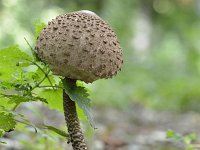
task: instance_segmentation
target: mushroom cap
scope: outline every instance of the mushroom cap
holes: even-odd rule
[[[87,84],[101,78],[110,78],[117,74],[117,72],[121,69],[123,61],[121,48],[114,32],[108,24],[93,12],[83,10],[85,11],[80,11],[68,13],[61,15],[57,16],[56,18],[49,22],[47,26],[43,29],[38,38],[36,42],[36,48],[38,55],[50,68],[54,74],[70,78],[85,81]]]

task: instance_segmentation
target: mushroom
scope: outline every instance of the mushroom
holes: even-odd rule
[[[112,78],[121,69],[123,61],[122,56],[122,51],[118,40],[114,32],[108,24],[98,16],[94,13],[90,11],[83,10],[83,11],[72,12],[57,16],[56,18],[49,22],[47,26],[43,29],[38,38],[36,42],[36,48],[38,55],[50,68],[55,75],[63,76],[67,82],[69,82],[73,87],[77,80],[81,80],[87,83],[91,83],[96,80],[104,78]],[[76,113],[76,108],[74,102],[70,100],[69,96],[64,92],[63,96],[65,116],[67,125],[73,148],[76,150],[83,149],[87,149],[82,133]],[[71,117],[72,119],[68,118]]]

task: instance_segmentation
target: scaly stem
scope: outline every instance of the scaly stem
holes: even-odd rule
[[[67,126],[69,135],[70,137],[70,141],[72,144],[73,150],[86,150],[88,149],[85,142],[83,133],[81,129],[79,120],[77,115],[75,102],[71,100],[69,96],[63,90],[63,101],[64,113]],[[75,88],[76,80],[68,79],[70,78],[65,78],[66,82],[68,82],[72,89],[73,89],[74,86]]]

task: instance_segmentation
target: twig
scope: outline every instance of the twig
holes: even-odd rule
[[[36,60],[35,52],[33,48],[31,46],[27,39],[24,37],[25,40],[31,50],[31,52],[35,60]]]
[[[55,90],[51,81],[49,77],[47,76],[46,76],[49,82],[53,89],[54,90]],[[50,70],[49,71],[50,73]]]
[[[47,79],[52,87],[53,87],[53,85],[49,77],[48,76],[48,75],[50,71],[49,69],[47,73],[35,62],[28,59],[24,59],[26,60],[37,66],[44,74]],[[55,90],[54,87],[53,89]]]
[[[63,89],[63,87],[57,86],[38,86],[38,88],[54,88],[52,87],[57,88]]]
[[[16,104],[13,108],[12,111],[15,111],[16,109],[19,105],[20,104]]]
[[[38,132],[36,127],[32,124],[26,123],[26,122],[15,119],[15,121],[23,124],[28,125],[34,128],[36,134]]]
[[[34,87],[32,87],[31,91],[38,87],[47,77],[45,72],[45,75],[41,81],[37,83]],[[47,73],[48,74],[50,71]]]

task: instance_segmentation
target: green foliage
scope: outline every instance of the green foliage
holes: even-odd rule
[[[87,85],[93,90],[92,99],[95,99],[95,103],[104,105],[119,106],[127,109],[128,105],[134,102],[150,107],[156,108],[161,110],[166,109],[170,110],[191,111],[199,111],[200,83],[200,69],[199,40],[200,30],[198,30],[200,24],[198,8],[200,1],[187,1],[181,0],[177,1],[169,0],[165,1],[153,0],[149,1],[143,0],[139,1],[133,0],[126,0],[126,2],[119,0],[88,0],[82,1],[66,0],[58,0],[50,2],[46,0],[40,1],[28,1],[24,0],[18,1],[16,6],[16,1],[8,1],[4,0],[0,5],[2,16],[1,14],[0,46],[6,46],[18,42],[20,38],[25,36],[31,40],[30,34],[33,32],[32,25],[36,18],[40,18],[44,20],[50,20],[56,15],[71,11],[85,9],[92,10],[104,18],[113,27],[116,32],[123,49],[124,65],[122,70],[115,79],[105,81],[101,80],[92,85]],[[1,87],[0,92],[6,88],[6,93],[15,92],[14,94],[26,92],[30,92],[30,87],[32,87],[41,81],[45,74],[40,70],[29,72],[31,67],[27,68],[29,73],[24,76],[30,81],[25,81],[20,78],[16,80],[20,76],[21,70],[29,64],[29,62],[21,61],[15,65],[16,61],[12,57],[10,68],[7,62],[2,63],[2,56],[0,51],[0,77]],[[62,111],[62,92],[61,88],[42,87],[44,88],[36,88],[31,92],[35,95],[46,99],[50,108]],[[40,32],[45,25],[38,20],[35,29],[36,34],[33,38],[36,40]],[[9,99],[1,96],[0,101],[0,105],[5,106],[10,109],[14,108],[13,104],[7,103]],[[145,45],[151,42],[148,48],[141,51],[134,47],[134,39],[140,38],[136,45]],[[52,86],[46,77],[40,86]],[[144,30],[146,26],[151,33],[149,37]],[[10,50],[8,55],[17,55]],[[15,49],[15,45],[7,49]],[[137,37],[137,31],[142,31]],[[15,87],[12,85],[22,82]],[[20,45],[27,44],[20,41]],[[7,79],[8,83],[1,83]],[[26,143],[28,150],[30,143]],[[54,78],[50,77],[52,82],[54,82]],[[138,29],[138,24],[143,28]],[[9,10],[13,10],[10,15]],[[58,86],[60,84],[56,83],[54,85]],[[25,14],[23,10],[27,10]],[[126,19],[128,15],[130,19]],[[36,149],[34,144],[33,149]]]
[[[122,106],[133,101],[149,106],[162,109],[199,110],[198,106],[199,98],[199,72],[200,68],[199,53],[199,43],[198,39],[200,32],[198,28],[200,24],[200,20],[198,20],[198,11],[195,6],[199,6],[199,1],[182,1],[184,0],[174,1],[170,0],[166,1],[153,0],[149,1],[143,0],[139,1],[133,0],[126,0],[126,2],[119,0],[98,0],[76,1],[71,0],[67,1],[60,0],[48,2],[47,0],[41,1],[29,1],[21,0],[18,5],[13,5],[6,1],[0,7],[2,7],[2,14],[6,14],[10,8],[14,11],[10,20],[15,22],[10,24],[14,34],[11,34],[7,28],[7,17],[2,17],[2,29],[6,29],[0,31],[1,36],[0,43],[4,46],[18,42],[19,37],[24,37],[24,34],[33,32],[32,25],[36,18],[40,18],[43,20],[49,20],[60,14],[75,10],[88,9],[93,11],[104,18],[113,28],[116,32],[123,49],[124,65],[121,73],[118,75],[117,80],[103,83],[99,82],[91,87],[97,91],[94,96],[98,103]],[[147,41],[151,46],[142,52],[133,47],[134,39],[138,30],[137,24],[140,23],[149,29],[152,34],[148,37],[148,32],[141,32],[141,35],[146,35]],[[44,25],[40,20],[36,22],[37,26],[35,29],[36,33],[35,40]],[[115,85],[115,89],[109,89],[109,84]],[[102,86],[107,87],[112,94],[103,89]],[[29,8],[26,13],[18,10],[23,10]],[[137,42],[136,45],[144,45],[140,42]],[[123,92],[115,91],[122,88]],[[106,98],[102,99],[102,93]],[[126,19],[128,15],[131,19]],[[126,77],[129,81],[124,80]],[[147,5],[148,9],[144,9]]]
[[[1,134],[2,136],[3,132],[9,132],[13,130],[14,130],[16,123],[14,119],[14,118],[13,114],[7,112],[1,111],[0,112],[0,126]]]
[[[68,83],[64,80],[62,80],[65,91],[68,96],[69,94],[70,99],[76,102],[83,111],[84,113],[87,117],[89,121],[91,126],[94,128],[95,128],[95,126],[91,112],[90,107],[90,99],[88,98],[89,96],[87,89],[79,84],[79,87],[76,83],[76,86],[72,88],[73,87],[70,87],[69,83]]]
[[[1,96],[5,97],[9,99],[9,103],[12,103],[10,104],[15,103],[17,105],[18,105],[23,102],[38,101],[39,99],[39,101],[47,103],[46,99],[40,97],[36,97],[27,95],[26,96],[16,95],[9,95],[1,94],[0,96]]]
[[[22,52],[19,48],[19,46],[15,45],[17,46],[13,46],[6,48],[0,50],[0,55],[1,59],[0,64],[0,81],[4,80],[8,80],[11,79],[13,74],[22,70],[23,69],[17,66],[20,64],[25,62],[29,64],[30,63],[25,60],[30,60],[31,58],[26,53]]]
[[[53,92],[58,88],[56,87],[59,82],[58,77],[54,77],[51,73],[47,65],[41,62],[39,62],[33,57],[31,57],[21,50],[20,50],[19,46],[10,46],[12,47],[5,48],[0,50],[0,60],[1,58],[0,65],[0,107],[5,108],[0,114],[0,135],[2,136],[4,132],[7,132],[13,130],[17,122],[19,123],[28,125],[33,127],[36,129],[35,125],[33,125],[20,114],[16,114],[15,110],[21,103],[33,101],[40,101],[48,104],[49,99],[43,95],[41,91],[46,90]],[[60,135],[64,136],[64,130],[63,132],[60,130],[50,126],[46,126],[45,128],[53,131]],[[40,22],[36,22],[36,34],[40,34],[39,33],[45,24],[40,24]],[[20,120],[16,120],[14,114],[20,118]],[[9,113],[12,109],[13,113]],[[12,107],[9,106],[14,106]]]
[[[166,138],[169,138],[174,139],[178,141],[182,140],[182,136],[174,131],[172,130],[168,130],[166,133]]]
[[[60,89],[51,90],[53,89],[44,89],[38,93],[41,98],[45,98],[46,99],[48,103],[48,107],[51,109],[54,109],[58,111],[63,112],[63,108],[62,93],[62,89],[58,88]]]
[[[67,133],[55,127],[43,124],[44,125],[37,127],[25,118],[23,114],[18,114],[15,109],[20,106],[22,103],[34,101],[39,101],[45,103],[49,108],[57,110],[63,112],[62,100],[63,86],[60,77],[53,75],[48,66],[44,63],[38,60],[36,55],[26,39],[25,39],[27,43],[32,51],[33,57],[31,57],[21,50],[18,46],[14,46],[6,48],[0,50],[0,88],[0,105],[3,109],[0,112],[0,138],[6,132],[13,131],[17,123],[26,125],[34,128],[36,133],[38,129],[44,130],[47,129],[57,134],[66,138],[68,135]],[[73,100],[75,100],[80,107],[85,113],[89,119],[90,123],[94,128],[94,124],[91,116],[90,109],[90,101],[88,98],[89,95],[87,91],[79,81],[79,86],[72,90],[67,85],[67,83],[63,83],[66,91]],[[36,33],[35,38],[37,37],[45,25],[45,24],[37,20],[35,30]]]
[[[28,120],[24,119],[22,115],[17,114],[17,116],[21,118],[21,121],[15,119],[14,115],[9,112],[9,105],[15,104],[12,110],[13,110],[15,114],[15,110],[21,103],[33,101],[40,101],[46,103],[50,102],[50,108],[52,105],[53,109],[57,109],[61,110],[62,107],[57,103],[57,99],[60,100],[62,99],[57,96],[62,94],[62,90],[58,89],[57,85],[59,82],[58,77],[54,77],[51,73],[48,67],[43,63],[35,61],[25,53],[20,50],[18,46],[11,47],[1,50],[0,51],[1,54],[0,57],[1,60],[2,58],[1,67],[7,65],[6,67],[5,74],[3,71],[0,85],[0,101],[7,101],[7,103],[0,103],[4,108],[4,112],[1,112],[0,119],[0,125],[1,137],[3,133],[8,131],[13,130],[17,122],[31,126],[36,129],[35,125],[32,125]],[[54,127],[50,126],[44,125],[46,129],[53,131],[62,136],[67,136],[64,131],[62,131]],[[8,71],[10,75],[10,79],[7,76]],[[54,99],[52,102],[52,97]],[[6,74],[5,77],[3,75]]]
[[[186,135],[182,135],[178,133],[176,133],[176,132],[172,130],[168,130],[166,133],[166,138],[170,139],[183,143],[185,145],[185,149],[188,150],[196,150],[196,148],[199,148],[199,144],[194,144],[192,143],[196,141],[198,137],[196,133],[191,133]]]

